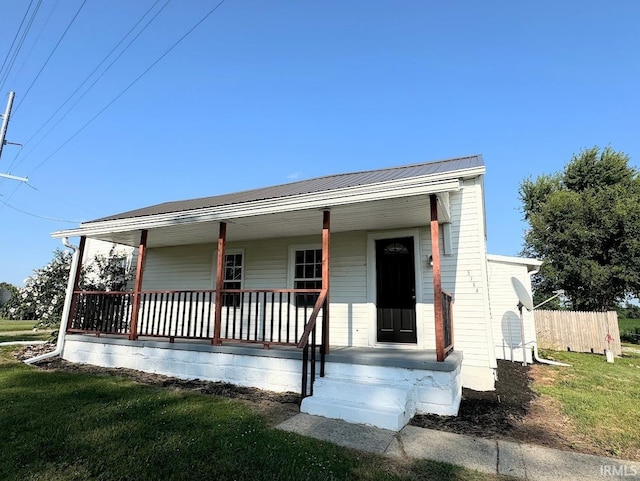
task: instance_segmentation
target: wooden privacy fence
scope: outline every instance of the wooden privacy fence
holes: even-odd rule
[[[560,351],[590,352],[603,354],[606,348],[611,349],[615,355],[622,356],[617,315],[616,311],[599,312],[565,311],[537,310],[534,312],[538,348]],[[610,336],[610,342],[607,342],[608,336]]]

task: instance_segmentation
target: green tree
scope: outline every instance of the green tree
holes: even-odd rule
[[[575,154],[562,171],[549,175],[543,175],[534,180],[528,178],[523,181],[519,191],[524,218],[530,224],[525,236],[524,254],[544,260],[539,274],[534,281],[535,300],[539,302],[551,296],[554,289],[564,289],[571,308],[575,310],[612,310],[629,296],[637,296],[640,292],[640,179],[637,171],[629,165],[629,156],[608,147],[602,150],[594,147]]]
[[[20,292],[19,288],[9,283],[5,282],[0,282],[0,291],[5,290],[9,292],[11,296],[10,300],[4,304],[0,305],[0,318],[8,319],[15,318],[14,316],[18,311],[20,304]]]
[[[71,252],[56,249],[52,260],[42,268],[34,270],[33,274],[25,280],[25,286],[17,292],[12,300],[0,314],[6,313],[7,317],[14,319],[32,319],[37,320],[36,327],[51,327],[60,321],[65,298],[72,257]],[[98,254],[82,268],[80,285],[82,289],[100,291],[113,291],[126,290],[128,282],[131,278],[128,257],[112,248],[107,256]]]
[[[38,320],[38,327],[49,327],[57,323],[61,317],[72,256],[70,252],[56,249],[52,260],[42,268],[34,270],[33,274],[25,280],[25,286],[21,290],[20,296],[22,300],[21,305],[21,313],[23,318],[29,318]]]

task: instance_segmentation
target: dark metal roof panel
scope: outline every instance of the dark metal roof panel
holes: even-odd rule
[[[338,189],[379,183],[389,181],[451,172],[485,166],[481,155],[467,157],[410,165],[367,171],[332,175],[268,187],[209,197],[178,201],[172,201],[93,220],[83,224],[153,215],[201,209],[261,200],[280,198],[304,194],[328,191]]]

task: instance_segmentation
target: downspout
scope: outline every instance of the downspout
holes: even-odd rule
[[[540,363],[550,365],[566,367],[570,367],[572,365],[568,364],[559,362],[545,359],[539,357],[537,342],[537,331],[535,325],[535,315],[533,315],[532,320],[534,327],[534,332],[536,332],[536,337],[533,343],[533,356],[534,360]],[[530,272],[529,271],[529,276],[533,276],[539,272],[539,269],[536,269]]]
[[[61,321],[59,329],[56,347],[54,351],[31,358],[24,361],[27,364],[32,364],[61,354],[64,346],[68,320],[70,312],[73,294],[74,285],[79,263],[79,248],[69,243],[67,236],[62,239],[63,246],[73,250],[73,253],[66,292]]]

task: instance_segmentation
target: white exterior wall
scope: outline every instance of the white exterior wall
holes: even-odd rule
[[[531,285],[529,273],[526,265],[499,261],[490,259],[488,262],[490,294],[491,316],[495,355],[499,359],[522,362],[523,358],[521,321],[517,307],[518,299],[511,280],[513,276],[520,281],[531,294]],[[524,342],[527,362],[532,362],[532,349],[536,336],[533,313],[523,307],[524,336]]]

